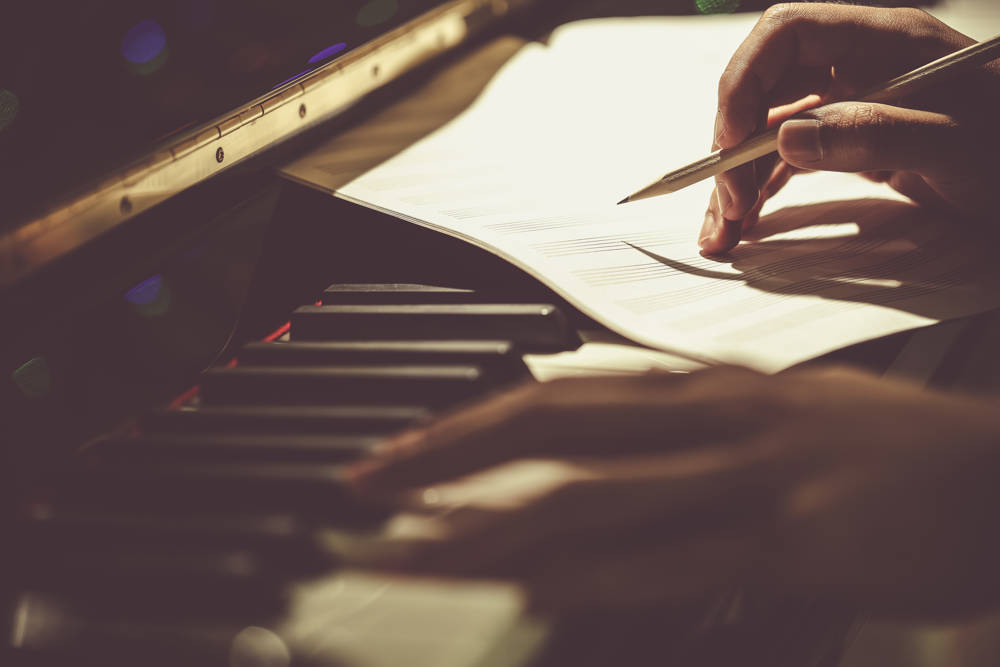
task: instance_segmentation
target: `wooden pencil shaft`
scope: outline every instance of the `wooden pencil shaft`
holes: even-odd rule
[[[1000,55],[1000,35],[991,39],[974,44],[897,77],[869,91],[861,97],[861,101],[879,103],[898,99],[940,82],[956,74],[961,70],[985,64]]]
[[[628,197],[625,201],[635,201],[671,193],[776,151],[779,125],[753,136],[737,146],[715,152],[706,157],[671,172]],[[882,103],[898,99],[940,82],[966,69],[987,63],[1000,55],[1000,35],[991,39],[974,44],[897,77],[874,88],[858,98],[861,102]]]

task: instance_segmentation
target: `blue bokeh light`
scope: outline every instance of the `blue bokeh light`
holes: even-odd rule
[[[163,287],[163,275],[157,274],[148,278],[129,290],[125,295],[125,300],[134,305],[148,305],[156,301]]]
[[[135,64],[142,64],[149,63],[158,57],[163,52],[167,42],[165,32],[157,22],[152,20],[143,20],[131,27],[123,37],[121,45],[121,53],[128,62]]]
[[[126,292],[124,298],[130,305],[133,311],[146,318],[152,318],[161,316],[167,313],[171,306],[172,299],[169,285],[161,274],[156,274],[138,284]]]
[[[272,89],[273,90],[293,81],[298,78],[312,71],[312,69],[308,69],[302,71],[274,86]]]
[[[313,64],[321,62],[346,49],[347,43],[342,42],[331,45],[320,51],[307,60],[309,64]]]

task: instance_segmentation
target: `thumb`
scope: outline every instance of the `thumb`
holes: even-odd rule
[[[787,121],[780,126],[778,137],[778,150],[783,159],[794,166],[815,170],[854,172],[885,170],[905,170],[925,174],[947,168],[953,161],[949,159],[959,145],[958,126],[951,117],[941,114],[873,103],[841,102],[804,112],[803,117]]]

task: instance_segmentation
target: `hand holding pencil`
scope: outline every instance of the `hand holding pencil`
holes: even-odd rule
[[[946,82],[887,103],[854,101],[878,84],[976,43],[920,10],[805,4],[776,6],[767,11],[731,59],[721,79],[713,150],[737,148],[767,125],[777,129],[777,152],[719,174],[699,238],[704,253],[725,253],[739,242],[743,232],[755,226],[761,206],[799,170],[828,170],[854,172],[889,185],[918,203],[955,209],[986,225],[955,232],[984,234],[1000,220],[1000,173],[994,157],[1000,149],[1000,66],[995,62],[952,77]],[[830,100],[847,100],[820,106]]]

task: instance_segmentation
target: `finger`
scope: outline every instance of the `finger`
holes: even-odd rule
[[[745,234],[757,226],[763,206],[785,186],[794,175],[802,171],[781,160],[777,160],[769,179],[762,185],[758,202],[744,219],[743,224]]]
[[[758,194],[757,179],[755,165],[751,161],[715,176],[716,186],[713,194],[714,200],[710,206],[710,212],[714,214],[714,235],[699,237],[700,245],[706,254],[723,254],[739,243],[742,226],[742,219],[757,200]],[[768,109],[762,109],[754,128],[760,128],[767,124]],[[720,134],[721,120],[721,111],[716,120],[716,138]],[[713,151],[721,148],[717,140],[713,142]]]
[[[762,189],[771,179],[777,164],[780,159],[776,152],[762,157],[754,161],[754,168],[758,194],[756,202],[746,214],[741,221],[741,232],[745,233],[755,225],[759,214],[760,208],[763,204],[762,197]]]
[[[788,120],[781,125],[778,136],[778,152],[785,161],[800,168],[852,172],[866,172],[888,170],[914,171],[926,175],[950,173],[953,179],[956,167],[961,167],[960,152],[965,150],[966,141],[954,120],[946,115],[880,104],[853,102],[842,102],[805,112],[805,118]]]
[[[719,209],[724,219],[731,221],[740,221],[757,200],[758,192],[754,163],[750,162],[736,167],[726,172],[719,174],[716,178],[717,185],[716,190],[719,201]]]
[[[767,96],[768,104],[773,108],[781,108],[797,104],[804,99],[812,99],[821,100],[827,97],[834,84],[831,69],[827,64],[815,67],[798,67],[788,70],[769,92]]]
[[[724,186],[717,185],[711,196],[699,237],[698,243],[704,255],[720,255],[727,252],[739,243],[741,236],[741,220],[726,220],[721,213],[719,188]]]
[[[356,486],[389,489],[423,486],[521,458],[555,456],[618,456],[628,453],[659,451],[713,441],[743,440],[759,430],[768,419],[767,408],[761,404],[759,384],[768,378],[741,368],[719,368],[688,375],[674,374],[651,374],[637,377],[577,378],[532,385],[493,398],[449,416],[424,429],[404,435],[389,444],[387,454],[367,461],[352,470]]]
[[[813,108],[820,106],[822,103],[822,98],[817,95],[810,95],[805,97],[797,99],[787,104],[769,109],[767,120],[767,127],[771,128],[796,115]]]
[[[766,201],[785,185],[787,181],[796,170],[783,162],[777,154],[773,153],[756,160],[754,166],[758,195],[755,203],[742,219],[741,231],[745,232],[753,228],[759,220],[760,211]],[[769,109],[766,125],[772,127],[797,114],[817,106],[822,102],[818,95],[807,95],[782,106]]]
[[[894,189],[915,202],[924,206],[939,208],[948,206],[948,202],[917,173],[905,171],[891,172],[884,181]]]
[[[789,73],[799,68],[836,67],[839,63],[847,76],[845,63],[857,62],[865,64],[864,73],[880,81],[973,43],[972,39],[959,34],[920,10],[871,8],[833,5],[781,4],[769,8],[733,56],[719,82],[719,120],[715,141],[723,148],[729,148],[741,142],[755,130],[759,113],[770,106],[770,94]]]
[[[533,608],[547,611],[621,610],[663,605],[672,606],[701,601],[737,586],[754,570],[766,538],[760,533],[737,531],[678,543],[668,543],[639,550],[592,558],[565,558],[552,562],[524,582]]]
[[[859,172],[861,176],[875,183],[884,183],[888,181],[894,173],[888,170],[877,170],[875,171],[871,171]]]
[[[766,200],[761,194],[760,189],[773,175],[774,165],[779,159],[777,155],[770,155],[757,159],[752,165],[744,165],[717,177],[717,186],[713,194],[714,199],[708,211],[699,236],[699,244],[706,254],[722,254],[739,244],[742,232],[751,228],[756,224],[761,206]],[[792,100],[784,106],[772,108],[768,111],[765,126],[771,127],[794,115],[815,107],[821,103],[821,98],[814,94]],[[738,190],[741,194],[737,197],[731,195]],[[748,210],[745,206],[752,201]]]
[[[636,535],[685,535],[704,532],[720,525],[736,523],[758,523],[773,513],[775,492],[783,486],[780,475],[785,463],[771,446],[714,447],[687,453],[583,463],[578,476],[552,492],[513,508],[494,510],[464,507],[441,517],[440,533],[446,537],[437,543],[424,541],[390,551],[400,556],[391,568],[428,574],[459,574],[467,576],[518,576],[555,552],[597,552],[608,546],[622,547]]]

